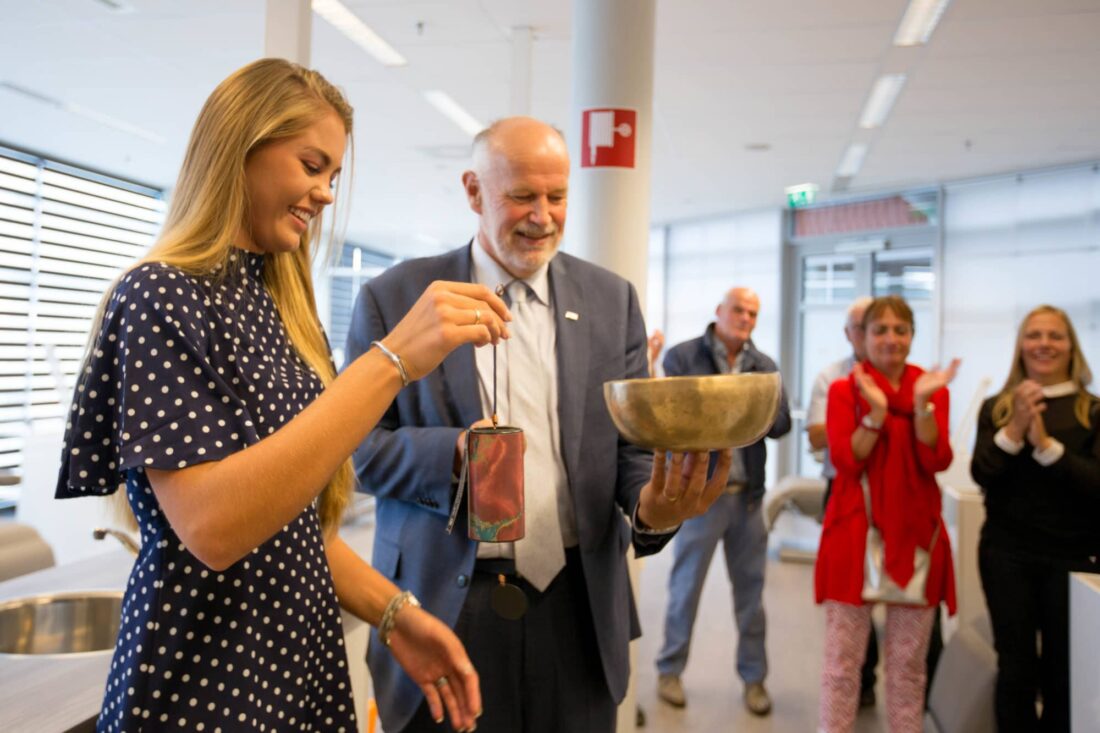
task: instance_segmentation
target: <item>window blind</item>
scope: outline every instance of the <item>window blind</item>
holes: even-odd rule
[[[339,264],[330,270],[330,327],[328,335],[337,369],[343,368],[346,355],[346,344],[355,300],[363,284],[398,261],[393,257],[367,248],[361,245],[346,242],[342,247]]]
[[[32,432],[61,431],[94,313],[105,290],[120,272],[146,251],[163,222],[166,205],[161,191],[0,147],[0,473],[21,473],[21,453],[25,437]]]

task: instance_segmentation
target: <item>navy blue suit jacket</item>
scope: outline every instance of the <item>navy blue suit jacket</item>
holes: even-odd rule
[[[704,336],[681,343],[669,349],[663,363],[666,376],[709,375],[720,373],[714,359],[714,352]],[[766,445],[763,438],[756,442],[740,449],[747,480],[744,495],[747,501],[760,498],[765,490]],[[744,354],[741,372],[777,372],[777,367],[773,360],[755,348],[754,344],[750,341],[743,346]],[[783,387],[777,417],[765,437],[777,439],[788,433],[792,427],[786,391]],[[712,337],[712,328],[707,328]]]
[[[609,690],[617,702],[624,696],[629,673],[628,642],[640,634],[625,558],[632,537],[638,555],[654,553],[670,538],[633,534],[627,521],[651,472],[651,454],[624,442],[610,420],[601,391],[606,380],[647,376],[645,329],[635,290],[627,281],[603,269],[561,252],[549,264],[549,280],[555,308],[561,446],[578,525],[580,552],[599,650]],[[452,473],[456,441],[460,431],[483,417],[472,345],[456,349],[436,371],[404,389],[354,455],[361,488],[377,498],[377,526],[372,565],[401,587],[412,590],[427,609],[453,628],[463,607],[475,561],[476,543],[466,538],[464,508],[451,535],[445,529],[454,492]],[[442,255],[399,263],[365,285],[357,298],[348,343],[348,360],[354,359],[392,329],[434,280],[471,281],[471,257],[469,245]],[[400,730],[414,713],[423,696],[373,632],[367,658],[385,729]],[[567,310],[580,316],[576,320],[563,318]]]

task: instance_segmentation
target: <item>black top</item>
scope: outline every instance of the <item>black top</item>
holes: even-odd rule
[[[109,494],[124,484],[141,532],[142,546],[124,594],[120,629],[97,729],[101,731],[174,730],[355,731],[355,719],[341,621],[315,506],[308,507],[276,535],[225,571],[211,571],[190,553],[167,522],[144,472],[145,467],[175,469],[223,458],[259,441],[295,416],[320,393],[323,384],[290,346],[275,306],[262,281],[263,255],[235,252],[229,275],[220,279],[190,275],[161,263],[141,265],[122,278],[112,295],[90,360],[79,381],[67,431],[57,494],[59,498]]]
[[[1090,428],[1083,427],[1073,413],[1077,394],[1046,399],[1047,408],[1043,416],[1048,433],[1066,447],[1063,457],[1048,467],[1041,466],[1032,456],[1033,447],[1028,443],[1015,457],[993,443],[999,428],[993,425],[992,412],[995,397],[986,400],[981,409],[971,471],[973,478],[984,489],[987,518],[982,537],[1003,546],[1044,556],[1081,560],[1100,553],[1100,400],[1092,396]]]

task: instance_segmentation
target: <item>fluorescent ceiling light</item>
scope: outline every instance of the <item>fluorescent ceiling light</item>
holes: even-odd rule
[[[407,61],[404,57],[338,0],[312,0],[312,10],[385,66],[393,67],[406,65]]]
[[[879,127],[884,123],[897,99],[907,79],[906,74],[886,74],[881,76],[876,80],[869,97],[862,110],[859,124],[861,128],[868,129]]]
[[[483,130],[485,126],[471,115],[446,93],[439,90],[427,90],[422,93],[426,100],[470,136],[474,136]]]
[[[894,37],[894,44],[898,46],[913,46],[927,43],[943,14],[950,0],[910,0],[909,4]]]
[[[863,143],[853,143],[848,146],[836,171],[835,175],[842,178],[855,176],[861,168],[868,149],[867,145]]]
[[[0,83],[0,87],[42,103],[46,104],[95,121],[106,126],[144,139],[157,144],[163,144],[167,141],[163,136],[107,114],[80,105],[55,98],[13,83],[4,81]]]

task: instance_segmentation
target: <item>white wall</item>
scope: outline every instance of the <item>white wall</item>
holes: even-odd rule
[[[774,358],[779,359],[781,311],[782,235],[782,212],[778,208],[731,214],[723,217],[675,224],[669,227],[667,237],[666,311],[663,319],[667,327],[667,343],[671,345],[699,336],[714,316],[715,309],[727,291],[734,286],[752,287],[760,295],[761,309],[753,340],[759,348]]]
[[[655,233],[651,238],[650,281],[657,279],[663,282],[664,304],[660,303],[655,296],[659,290],[651,285],[646,321],[650,331],[662,324],[666,334],[666,347],[700,336],[713,319],[716,307],[730,288],[737,286],[751,287],[760,295],[761,307],[753,339],[757,347],[780,363],[782,300],[782,211],[778,208],[737,213],[717,218],[672,224],[665,229],[663,237]],[[775,441],[768,440],[767,485],[772,486],[776,479],[779,459]],[[654,244],[664,244],[664,258],[655,257]]]

